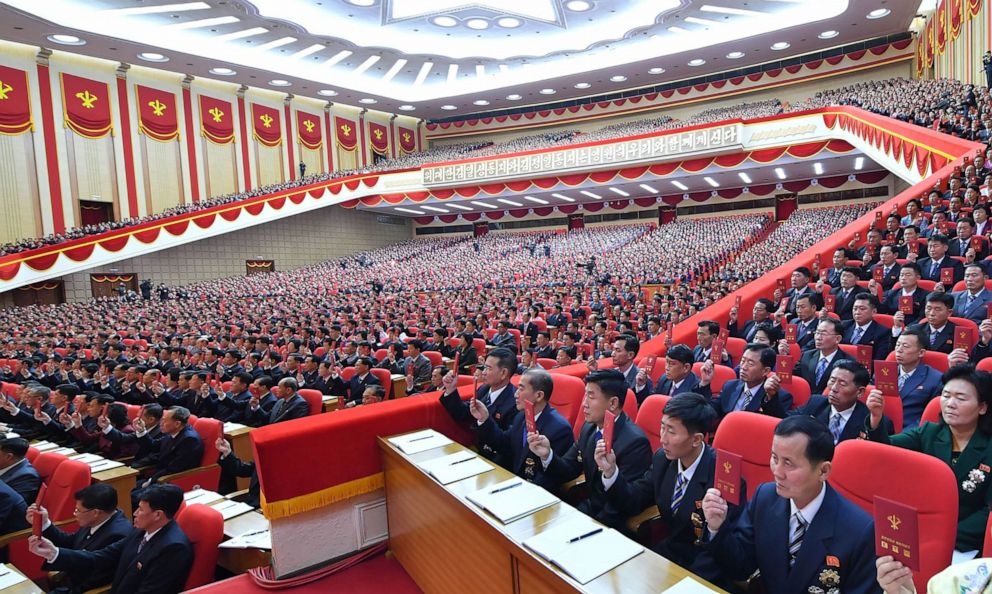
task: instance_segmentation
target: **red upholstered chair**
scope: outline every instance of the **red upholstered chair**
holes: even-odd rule
[[[939,423],[941,415],[940,404],[940,396],[938,395],[929,402],[925,408],[921,416],[921,425],[926,422]]]
[[[40,453],[40,451],[33,447],[29,447],[27,451],[26,456],[33,466],[35,460]]]
[[[392,394],[392,380],[390,372],[385,369],[373,368],[370,371],[379,381],[385,390],[385,399],[390,399]]]
[[[670,399],[670,396],[654,394],[647,397],[640,406],[635,422],[645,433],[651,445],[652,451],[657,451],[660,446],[660,425],[664,409]]]
[[[548,370],[552,369],[557,363],[556,359],[544,358],[538,358],[537,363],[542,369]]]
[[[737,379],[733,369],[723,365],[715,365],[713,378],[711,384],[711,389],[714,396],[718,395],[722,389],[725,383]],[[700,377],[703,362],[695,362],[692,367],[692,372]]]
[[[323,408],[322,393],[316,389],[298,389],[298,393],[306,400],[309,407],[309,415],[315,415],[323,412]]]
[[[714,448],[728,451],[742,456],[742,475],[747,482],[748,493],[753,493],[761,483],[773,481],[769,465],[773,433],[780,419],[761,414],[743,411],[735,411],[727,415],[721,422],[716,432],[713,443]]]
[[[179,485],[186,492],[193,490],[196,486],[212,491],[217,491],[221,469],[217,463],[219,455],[217,451],[213,446],[217,439],[223,435],[223,423],[217,419],[207,418],[199,418],[190,423],[200,436],[204,446],[203,455],[199,466],[189,470],[161,477],[159,482]]]
[[[747,341],[743,339],[734,337],[728,337],[726,341],[725,348],[734,362],[739,362],[747,345]]]
[[[213,582],[219,551],[219,545],[224,538],[224,522],[222,514],[218,511],[206,505],[200,504],[192,504],[183,508],[176,516],[176,521],[192,545],[194,554],[192,567],[184,588],[188,590]]]
[[[430,362],[433,367],[439,366],[443,364],[443,358],[440,352],[434,351],[424,351],[423,354]]]
[[[932,367],[942,374],[947,371],[949,366],[947,354],[935,351],[928,351],[923,352],[923,363]],[[886,360],[891,362],[895,361],[895,353],[892,352],[887,355]]]
[[[458,387],[462,386],[471,385],[474,383],[474,377],[470,375],[457,375],[456,378],[456,386]]]
[[[560,374],[551,374],[553,382],[553,388],[550,403],[575,429],[576,437],[584,421],[582,413],[582,401],[584,397],[585,384],[583,380],[579,378]]]
[[[638,405],[636,396],[632,390],[628,388],[624,403],[623,410],[631,420],[635,420],[637,416]]]
[[[17,392],[19,385],[15,383],[4,382],[0,390],[4,396],[11,397],[9,398],[17,399]]]
[[[57,468],[63,463],[69,459],[65,456],[61,454],[46,452],[40,452],[32,464],[45,484],[49,483]]]
[[[133,421],[140,416],[142,407],[139,405],[126,404],[128,420]]]
[[[875,497],[880,496],[918,509],[918,517],[921,549],[918,553],[921,570],[913,573],[917,591],[925,591],[928,580],[950,563],[956,536],[958,508],[956,479],[949,466],[938,458],[926,454],[863,440],[848,440],[840,443],[835,452],[829,482],[841,494],[872,515]]]
[[[313,354],[319,358],[323,358],[324,356],[327,352],[327,348],[322,346],[318,347],[314,350]]]
[[[386,357],[388,353],[387,349],[377,349],[373,355],[375,361],[379,362],[383,361]]]
[[[976,367],[979,371],[980,370],[988,372],[992,372],[992,357],[988,357],[979,361]]]
[[[653,383],[657,383],[659,379],[666,371],[666,358],[662,355],[657,355],[654,366],[647,372]],[[637,363],[639,367],[643,367],[646,363],[647,357],[642,357]]]
[[[781,383],[783,388],[792,394],[793,398],[793,408],[798,408],[805,405],[808,401],[811,395],[811,389],[808,383],[804,378],[794,375],[790,381]]]
[[[341,377],[344,382],[348,382],[353,377],[355,373],[355,368],[352,366],[342,368],[341,373]]]

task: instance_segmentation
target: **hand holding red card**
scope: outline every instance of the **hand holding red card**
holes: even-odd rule
[[[606,453],[608,454],[612,452],[613,439],[615,426],[616,415],[606,410],[604,418],[604,422],[602,432],[602,437],[604,441],[605,449]]]
[[[101,414],[102,417],[107,417],[109,408],[109,403],[104,403],[102,407]]]
[[[920,571],[919,525],[918,518],[918,510],[882,497],[875,496],[874,505],[876,552],[878,556],[891,556],[911,570]]]
[[[718,339],[725,343],[729,337],[729,330],[725,327],[721,327],[718,334]]]
[[[823,294],[824,309],[829,313],[834,313],[836,309],[836,295],[832,294],[825,290]]]
[[[783,290],[781,291],[785,291],[787,286],[787,279],[785,278],[778,278],[776,282],[777,282],[777,288]]]
[[[857,345],[856,359],[858,363],[865,367],[867,369],[871,369],[873,357],[873,347],[870,345]]]
[[[32,532],[33,536],[38,537],[42,537],[43,527],[43,519],[42,514],[39,509],[35,508],[32,518]]]
[[[725,346],[725,341],[718,339],[712,343],[711,352],[711,359],[716,366],[722,363],[722,358]]]
[[[775,373],[779,376],[781,383],[791,383],[793,377],[794,361],[793,357],[789,355],[777,355],[776,360]]]
[[[953,345],[954,349],[963,349],[969,353],[975,343],[974,336],[974,328],[971,327],[957,326],[954,332],[954,341]]]
[[[893,396],[899,396],[898,380],[899,372],[897,363],[893,361],[875,361],[875,380],[876,386],[884,395]]]
[[[913,300],[912,296],[900,295],[899,298],[899,311],[907,315],[912,315],[913,311]]]
[[[742,298],[739,294],[735,297],[735,301],[734,306],[738,311],[739,313],[742,302]]]
[[[737,505],[741,504],[740,493],[742,462],[742,456],[719,449],[717,451],[714,487],[720,491],[722,497],[728,504]]]
[[[453,366],[453,370],[456,375],[460,374],[459,367],[460,352],[456,352],[454,356]]]
[[[798,332],[798,326],[795,324],[785,324],[785,340],[790,344],[794,344],[797,342]]]
[[[884,269],[881,265],[877,265],[873,270],[873,278],[875,281],[880,283],[883,282],[884,276]]]
[[[534,410],[534,402],[525,399],[524,402],[525,419],[527,432],[531,434],[537,434],[535,411]]]
[[[940,281],[942,284],[950,286],[954,284],[954,272],[953,268],[940,268]]]

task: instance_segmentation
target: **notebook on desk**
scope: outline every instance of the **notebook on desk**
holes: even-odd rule
[[[440,433],[431,429],[394,437],[388,438],[389,442],[401,450],[405,454],[410,455],[447,445],[453,443],[450,439]]]
[[[643,552],[643,547],[627,538],[615,530],[603,526],[584,516],[576,516],[539,534],[523,541],[523,545],[559,568],[581,584],[585,584]]]
[[[489,462],[468,450],[436,458],[419,464],[417,464],[442,484],[445,485],[490,471],[494,468]]]
[[[531,514],[539,510],[553,505],[559,502],[558,498],[544,489],[517,477],[483,488],[466,496],[469,500],[490,513],[503,523],[507,524]]]

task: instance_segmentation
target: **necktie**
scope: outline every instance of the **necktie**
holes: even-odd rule
[[[825,357],[821,357],[817,365],[815,372],[815,382],[817,385],[820,383],[828,365],[828,361]]]
[[[904,372],[900,370],[900,374],[898,380],[898,386],[900,391],[902,390],[904,385],[908,378],[911,374],[907,372]]]
[[[793,516],[797,523],[796,528],[791,537],[789,547],[790,567],[794,565],[796,558],[801,547],[802,543],[808,524],[803,517],[800,512],[797,511]]]
[[[858,326],[856,328],[851,341],[852,344],[857,344],[863,335],[864,331],[862,327]]]
[[[272,414],[271,419],[277,419],[280,413],[283,406],[284,401],[280,398],[275,404],[272,410]]]
[[[974,302],[976,298],[977,297],[973,294],[969,293],[967,295],[966,308],[970,308]]]
[[[931,348],[935,346],[939,332],[935,328],[930,327],[930,338],[929,340]]]
[[[736,410],[746,410],[746,409],[753,397],[753,393],[747,388],[745,388],[742,393],[737,405]]]
[[[141,541],[139,543],[137,551],[137,555],[141,555],[140,554],[144,547],[147,543],[148,542],[147,535],[142,537]]]
[[[677,481],[673,492],[671,509],[673,516],[677,511],[684,496],[685,492],[686,479],[685,478],[684,473],[679,473],[677,477]]]
[[[936,280],[938,275],[939,265],[937,262],[933,262],[930,269],[929,276],[931,280]]]
[[[834,413],[830,421],[829,429],[834,439],[835,444],[839,442],[840,438],[841,430],[841,417],[840,413]]]

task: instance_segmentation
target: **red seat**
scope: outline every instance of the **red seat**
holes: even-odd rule
[[[472,385],[474,382],[474,376],[468,375],[456,375],[456,386],[461,387],[459,386]]]
[[[40,453],[40,451],[33,447],[29,447],[26,454],[27,459],[33,464],[35,460]]]
[[[537,358],[537,364],[545,370],[549,370],[553,368],[557,363],[556,359],[544,358]]]
[[[223,435],[223,423],[217,419],[207,418],[199,418],[189,423],[199,435],[204,446],[203,456],[198,467],[185,471],[161,477],[160,482],[179,485],[185,493],[192,490],[198,486],[206,490],[217,491],[220,475],[220,468],[217,462],[219,454],[213,446],[217,439]]]
[[[747,345],[747,341],[743,339],[734,337],[728,337],[726,341],[725,348],[734,362],[739,362]]]
[[[443,358],[440,352],[434,351],[424,351],[423,354],[430,362],[433,368],[439,366],[443,364]]]
[[[622,409],[631,420],[635,420],[637,416],[638,405],[636,396],[632,390],[628,388]]]
[[[323,405],[322,394],[320,391],[312,389],[299,389],[297,393],[306,400],[309,408],[309,415],[315,415],[323,412]]]
[[[926,591],[926,584],[931,577],[949,565],[956,538],[958,506],[952,503],[957,501],[957,486],[955,477],[948,464],[936,457],[896,447],[860,440],[848,440],[841,443],[836,449],[829,481],[838,492],[870,514],[874,514],[874,497],[879,496],[910,506],[918,511],[920,571],[913,574],[918,591]]]
[[[780,419],[761,414],[743,411],[730,412],[721,422],[714,437],[713,447],[737,454],[742,457],[742,475],[747,482],[748,493],[753,493],[761,483],[773,481],[769,464],[773,434]]]
[[[379,380],[385,391],[385,399],[391,398],[392,388],[392,378],[390,372],[385,369],[374,368],[369,371]]]
[[[377,362],[382,362],[386,357],[388,353],[387,349],[379,349],[374,352],[373,357]]]
[[[792,379],[788,382],[783,382],[782,387],[793,395],[793,408],[798,408],[805,405],[808,401],[811,395],[811,389],[807,381],[801,377],[793,375]]]
[[[127,410],[127,415],[129,420],[133,421],[140,416],[142,407],[139,405],[126,404]]]
[[[16,400],[18,400],[17,393],[19,385],[15,383],[4,382],[0,390],[4,396],[7,396]]]
[[[992,372],[992,357],[988,357],[979,361],[976,367],[979,371],[980,370],[988,372]]]
[[[666,372],[666,361],[663,355],[658,355],[654,365],[648,372],[652,382],[656,384],[661,376]],[[646,365],[646,356],[638,362],[638,365]]]
[[[48,452],[40,452],[32,463],[41,478],[45,484],[49,483],[59,465],[68,460],[66,456],[60,454]]]
[[[176,521],[189,540],[193,548],[193,563],[183,589],[189,590],[213,582],[219,551],[219,545],[224,538],[224,522],[222,514],[218,511],[206,505],[200,504],[192,504],[183,508],[176,516]]]
[[[558,374],[552,374],[553,388],[550,403],[558,413],[564,417],[575,430],[575,434],[577,437],[585,418],[582,413],[582,401],[584,397],[585,387],[584,381],[580,378]]]
[[[940,396],[936,396],[930,401],[925,408],[921,416],[920,424],[928,422],[935,423],[939,423],[941,415],[940,404]]]
[[[725,383],[737,379],[735,372],[732,368],[722,365],[714,365],[714,372],[711,384],[711,389],[714,396],[718,395],[722,389]],[[701,369],[704,362],[695,362],[692,367],[692,372],[701,378]]]
[[[930,351],[928,350],[923,353],[922,363],[927,365],[937,370],[938,372],[943,373],[947,371],[949,366],[947,354],[935,351]],[[891,351],[886,358],[886,361],[895,362],[895,353]]]
[[[660,446],[660,425],[664,409],[670,399],[670,396],[654,394],[648,396],[640,406],[635,422],[645,433],[651,445],[652,451],[657,451]]]

